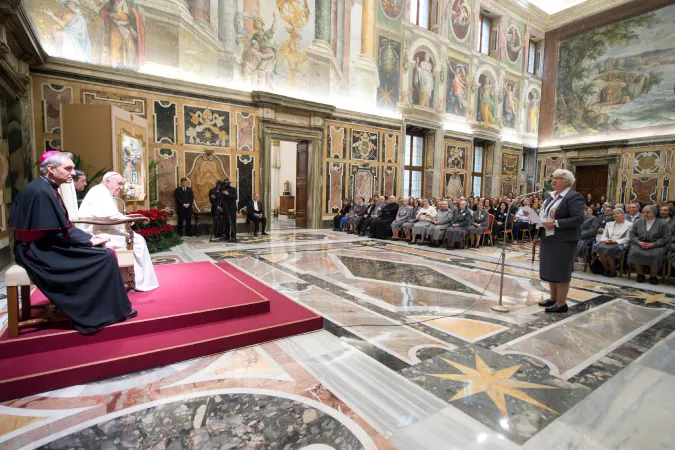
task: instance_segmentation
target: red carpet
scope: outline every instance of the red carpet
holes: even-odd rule
[[[137,293],[130,296],[133,305],[139,312],[139,316],[129,321],[106,328],[93,335],[84,335],[68,330],[31,331],[9,341],[5,332],[0,339],[0,402],[16,398],[120,375],[316,330],[322,327],[323,319],[227,263],[213,264],[206,262],[159,266],[155,267],[161,288],[149,293]]]

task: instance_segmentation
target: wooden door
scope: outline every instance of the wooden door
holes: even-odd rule
[[[592,194],[592,198],[595,202],[599,201],[602,195],[609,197],[607,194],[608,172],[608,165],[602,166],[578,166],[575,173],[576,183],[574,189],[585,197],[588,193]]]
[[[296,175],[296,203],[295,207],[296,213],[296,227],[303,228],[307,228],[308,217],[307,214],[308,190],[308,147],[309,143],[307,141],[303,141],[297,144]]]

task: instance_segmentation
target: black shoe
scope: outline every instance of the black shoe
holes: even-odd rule
[[[650,277],[649,282],[653,285],[657,285],[659,284],[658,277]]]
[[[134,309],[133,309],[126,315],[126,319],[130,319],[136,317],[138,315],[138,311]]]
[[[259,236],[258,235],[258,233],[256,232],[252,235],[255,237]]]
[[[604,276],[609,276],[611,272],[610,270],[606,268],[606,270],[605,268],[602,274]]]
[[[646,279],[645,275],[642,275],[638,274],[637,277],[637,283],[643,283],[647,280]]]
[[[333,231],[340,231],[340,229],[338,228],[333,228],[332,232]]]
[[[568,306],[569,305],[565,304],[564,305],[559,307],[554,305],[549,307],[545,308],[545,312],[548,313],[564,313],[568,312]]]
[[[268,236],[268,233],[267,233],[263,231],[261,234],[264,236]]]
[[[617,272],[615,271],[611,271],[605,276],[612,278],[617,277]]]
[[[555,305],[556,301],[552,299],[548,299],[538,303],[539,306],[544,307],[549,307]]]
[[[231,242],[238,242],[237,238],[232,238],[228,241]]]

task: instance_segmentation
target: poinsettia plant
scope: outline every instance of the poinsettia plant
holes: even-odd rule
[[[132,213],[142,215],[150,219],[150,222],[146,224],[142,223],[135,223],[132,228],[137,233],[145,238],[148,248],[150,253],[162,252],[182,243],[183,242],[179,235],[175,232],[174,227],[168,223],[168,214],[164,211],[155,209],[149,210],[137,210]]]

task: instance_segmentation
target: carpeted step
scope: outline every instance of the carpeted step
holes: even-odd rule
[[[269,301],[270,308],[269,312],[217,322],[173,329],[167,329],[135,336],[122,337],[110,340],[83,343],[79,345],[4,358],[0,359],[0,401],[4,401],[84,383],[90,382],[173,363],[321,329],[322,318],[228,264],[220,264],[221,268],[255,290]]]
[[[270,302],[256,290],[240,280],[244,272],[237,271],[231,273],[210,262],[181,264],[156,266],[156,272],[161,287],[150,292],[137,292],[129,295],[132,305],[139,313],[137,317],[105,328],[97,332],[85,335],[71,330],[69,321],[55,323],[48,328],[34,329],[22,329],[19,338],[9,339],[6,330],[0,337],[0,359],[132,337],[163,331],[231,320],[236,318],[270,312]],[[30,299],[33,304],[46,303],[46,299],[41,292],[35,291]]]

